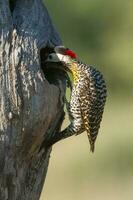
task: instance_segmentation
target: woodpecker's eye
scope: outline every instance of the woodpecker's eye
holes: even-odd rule
[[[49,59],[51,60],[52,59],[52,55],[49,55]]]

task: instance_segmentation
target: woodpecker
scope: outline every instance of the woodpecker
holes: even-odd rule
[[[90,145],[90,151],[94,153],[95,146],[95,142],[98,134],[106,100],[107,92],[105,81],[102,74],[95,67],[85,64],[78,60],[77,55],[73,51],[68,49],[63,46],[56,46],[53,53],[49,54],[46,60],[46,63],[56,63],[56,66],[58,66],[57,63],[59,63],[59,68],[67,72],[71,73],[73,78],[71,96],[69,106],[67,103],[67,110],[69,115],[70,123],[64,130],[54,135],[50,142],[51,145],[59,141],[60,140],[71,136],[80,134],[86,131],[87,133]]]

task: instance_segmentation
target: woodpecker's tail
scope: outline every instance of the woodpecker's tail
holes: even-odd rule
[[[92,139],[90,135],[90,132],[89,134],[87,133],[90,145],[90,150],[93,154],[95,150],[95,140]]]

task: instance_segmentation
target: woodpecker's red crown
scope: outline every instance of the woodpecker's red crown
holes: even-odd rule
[[[72,58],[72,59],[76,59],[77,58],[77,54],[76,56],[75,52],[73,52],[73,51],[69,49],[64,47],[65,46],[57,46],[55,47],[55,51],[56,53],[60,53],[60,54],[68,56]]]
[[[64,51],[64,54],[69,56],[74,59],[77,58],[77,55],[71,50],[68,49]]]

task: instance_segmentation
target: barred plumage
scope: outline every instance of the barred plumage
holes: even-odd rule
[[[102,117],[103,112],[106,99],[106,85],[103,77],[101,73],[96,69],[92,66],[87,65],[81,62],[76,59],[74,59],[69,56],[70,58],[69,57],[63,53],[63,57],[57,56],[60,57],[56,60],[63,62],[62,68],[72,73],[73,77],[73,85],[72,89],[70,102],[68,110],[69,118],[71,123],[68,127],[59,133],[55,135],[52,140],[52,144],[60,140],[61,139],[66,138],[72,135],[76,134],[76,135],[86,131],[89,139],[91,150],[93,153],[94,151],[94,146],[100,126],[100,124]],[[56,48],[56,53],[61,53],[62,49],[60,51],[60,46],[57,50]],[[53,59],[53,63],[55,61],[54,57]]]

